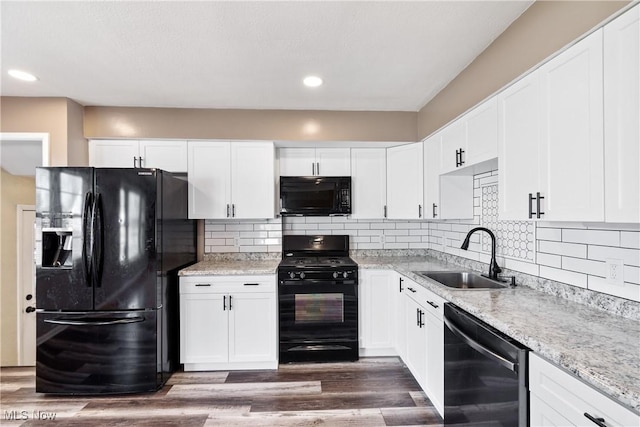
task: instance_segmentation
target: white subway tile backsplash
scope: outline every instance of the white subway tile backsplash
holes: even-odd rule
[[[606,261],[606,258],[621,259],[625,265],[640,266],[640,250],[615,247],[589,245],[588,254],[589,259],[595,260]]]
[[[620,246],[620,231],[588,230],[568,229],[562,231],[562,241],[565,242],[602,245],[607,246]]]
[[[558,241],[562,241],[562,230],[558,228],[537,228],[537,236],[538,240]]]
[[[583,258],[587,258],[587,245],[569,243],[557,242],[546,241],[538,240],[538,252],[576,257]]]
[[[640,301],[640,286],[634,284],[626,283],[626,282],[621,285],[612,284],[605,279],[595,276],[588,276],[588,288],[591,290],[608,294],[636,301]]]
[[[562,257],[558,255],[555,255],[538,252],[536,258],[537,264],[542,265],[558,268],[562,268]]]
[[[624,248],[640,249],[640,232],[636,232],[622,231],[620,235],[621,235],[621,239],[620,246]]]
[[[578,273],[550,267],[544,266],[539,266],[539,275],[542,277],[576,286],[583,288],[587,288],[587,275],[582,273]]]
[[[625,282],[632,283],[638,285],[640,285],[640,267],[636,267],[627,265],[625,265],[623,271],[623,278]]]
[[[584,273],[601,277],[605,277],[606,270],[605,267],[605,263],[600,261],[589,260],[578,258],[567,257],[563,256],[562,259],[562,269],[565,270]]]

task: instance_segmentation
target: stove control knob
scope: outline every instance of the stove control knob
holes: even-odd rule
[[[343,272],[343,278],[347,278],[348,276],[348,272]]]
[[[337,272],[333,272],[333,277],[334,279],[338,278],[338,274]]]
[[[301,278],[299,279],[304,279],[305,277],[305,273],[303,272],[301,272],[299,276]]]
[[[291,279],[295,278],[295,274],[294,272],[290,272],[289,275],[289,276]]]

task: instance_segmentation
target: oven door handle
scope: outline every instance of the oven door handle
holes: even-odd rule
[[[444,323],[457,337],[481,354],[513,372],[517,372],[517,365],[499,355],[475,341],[467,335],[450,321],[448,318],[444,317]]]

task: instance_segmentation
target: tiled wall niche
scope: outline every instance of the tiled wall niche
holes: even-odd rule
[[[474,233],[468,251],[461,250],[460,246],[469,229],[479,225],[485,226],[496,233],[499,265],[513,270],[640,302],[640,224],[571,223],[520,221],[498,221],[497,216],[497,170],[474,176],[474,219],[431,222],[424,221],[360,220],[343,217],[297,217],[255,221],[206,220],[205,225],[205,253],[236,252],[281,252],[282,234],[348,234],[351,238],[351,248],[356,250],[377,249],[431,249],[465,258],[488,263],[490,256],[490,241],[485,233]],[[622,259],[624,283],[615,285],[605,279],[607,259]]]

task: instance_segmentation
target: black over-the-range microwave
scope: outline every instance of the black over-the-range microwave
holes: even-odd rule
[[[300,177],[282,176],[280,180],[280,214],[284,216],[316,216],[347,215],[351,214],[351,177]]]

